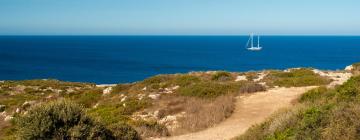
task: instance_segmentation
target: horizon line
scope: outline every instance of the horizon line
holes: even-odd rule
[[[249,36],[250,34],[250,33],[248,34],[0,34],[0,36]],[[268,36],[360,36],[360,34],[258,34],[254,33],[255,35]]]

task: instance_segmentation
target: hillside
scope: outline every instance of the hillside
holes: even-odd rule
[[[360,139],[359,131],[360,127],[359,121],[360,117],[360,76],[354,76],[344,84],[333,88],[321,87],[311,90],[302,95],[298,100],[298,102],[294,107],[284,110],[278,112],[268,119],[260,124],[255,125],[244,134],[236,138],[238,140],[266,140],[300,139],[314,139],[337,140],[344,140],[342,139],[353,140]],[[358,64],[348,67],[354,74],[358,74],[359,66]]]
[[[218,71],[208,72],[193,72],[185,74],[159,75],[135,83],[111,85],[98,85],[87,83],[66,82],[48,79],[40,80],[10,81],[0,81],[0,138],[5,139],[13,139],[21,137],[35,138],[50,137],[61,134],[61,138],[89,138],[110,137],[114,139],[136,139],[156,137],[163,137],[187,134],[199,131],[215,126],[230,117],[236,110],[237,106],[236,101],[237,97],[280,87],[326,86],[342,82],[349,75],[342,71],[322,71],[306,68],[296,68],[283,71],[275,70],[269,70],[257,72],[247,72],[243,73]],[[82,117],[75,119],[73,123],[65,127],[58,123],[67,124],[69,118],[72,114],[62,115],[64,107],[73,110],[78,110]],[[59,116],[50,120],[44,131],[42,123],[36,124],[40,127],[34,127],[37,118],[52,115]],[[105,131],[86,129],[90,126],[100,128]],[[73,135],[74,129],[78,129],[85,126],[85,128]],[[26,132],[30,129],[40,129],[35,132]],[[81,118],[89,119],[88,123],[82,122]],[[41,117],[38,112],[43,112]],[[61,119],[56,121],[53,119]]]

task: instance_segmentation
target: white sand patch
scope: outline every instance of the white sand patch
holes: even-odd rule
[[[247,81],[247,79],[245,75],[241,75],[237,76],[235,81],[237,82],[240,81]]]

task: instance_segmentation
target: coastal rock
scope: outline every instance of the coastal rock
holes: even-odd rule
[[[177,122],[178,117],[182,117],[180,116],[178,116],[182,114],[180,114],[178,115],[169,115],[164,117],[160,120],[159,119],[159,123],[166,126],[166,127],[169,131],[173,131],[178,128],[180,127],[178,120]]]
[[[6,116],[4,120],[5,121],[7,122],[12,120],[14,117],[10,116]]]
[[[354,69],[353,65],[348,65],[350,66],[346,66],[345,69],[347,71],[352,71]]]
[[[240,81],[247,81],[247,79],[245,75],[239,75],[241,76],[237,76],[235,81],[237,82]]]
[[[18,113],[22,112],[21,111],[20,108],[17,108],[15,112]]]
[[[261,73],[258,73],[258,76],[255,80],[254,78],[254,82],[258,82],[262,80],[266,75],[267,77],[267,73],[263,72],[259,72]]]
[[[101,84],[99,85],[94,86],[97,87],[102,87],[100,88],[109,87],[113,87],[117,85],[115,84]]]
[[[147,89],[147,87],[145,87],[141,90],[146,91]]]
[[[181,87],[177,85],[175,86],[163,89],[159,89],[163,91],[159,92],[162,93],[170,94],[174,93],[174,90],[176,90]]]
[[[36,104],[36,101],[25,101],[22,106],[22,108],[26,108],[32,106],[32,105]]]
[[[138,100],[142,100],[145,96],[145,94],[138,94],[137,97],[138,95]]]
[[[121,100],[120,102],[124,102],[127,98],[127,96],[124,96]]]
[[[155,100],[159,99],[160,95],[161,94],[152,94],[148,95],[148,97],[154,100]]]
[[[111,94],[113,87],[108,87],[103,90],[103,95],[106,95]]]
[[[72,88],[68,88],[67,90],[66,88],[66,92],[69,94],[70,93],[74,93],[76,91]]]

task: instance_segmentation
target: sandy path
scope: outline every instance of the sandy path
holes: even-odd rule
[[[305,92],[310,89],[314,88],[314,86],[310,87],[304,87],[282,88],[271,89],[264,92],[260,92],[245,96],[240,96],[237,98],[235,111],[230,117],[221,123],[215,126],[199,132],[193,133],[177,136],[166,138],[162,138],[162,140],[227,140],[235,137],[243,133],[251,126],[257,123],[260,123],[277,110],[281,108],[286,107],[291,105],[291,100],[295,99],[301,94]]]

